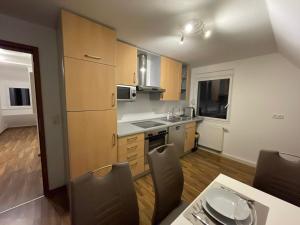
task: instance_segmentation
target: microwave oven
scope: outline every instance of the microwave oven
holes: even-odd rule
[[[120,101],[135,101],[136,97],[136,87],[134,86],[121,85],[117,85],[117,100]]]

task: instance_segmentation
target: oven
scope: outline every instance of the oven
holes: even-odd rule
[[[145,165],[149,164],[148,163],[147,158],[148,152],[149,152],[158,147],[163,145],[167,144],[168,140],[168,129],[166,128],[163,128],[159,129],[153,130],[146,132],[145,133]]]

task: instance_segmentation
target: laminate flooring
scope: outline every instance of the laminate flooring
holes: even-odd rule
[[[13,128],[5,130],[4,132],[0,134],[0,212],[43,195],[43,187],[42,180],[41,163],[39,155],[39,147],[37,131],[37,127],[25,127],[21,128]]]

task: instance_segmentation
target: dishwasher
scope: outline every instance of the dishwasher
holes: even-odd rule
[[[174,145],[173,149],[175,150],[179,158],[180,157],[184,154],[185,132],[185,125],[183,124],[179,125],[177,125],[169,127],[169,134],[168,143],[173,143]]]

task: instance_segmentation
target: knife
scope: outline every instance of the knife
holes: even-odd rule
[[[191,213],[193,216],[194,217],[198,220],[204,225],[209,225],[206,221],[196,214],[195,213]]]

